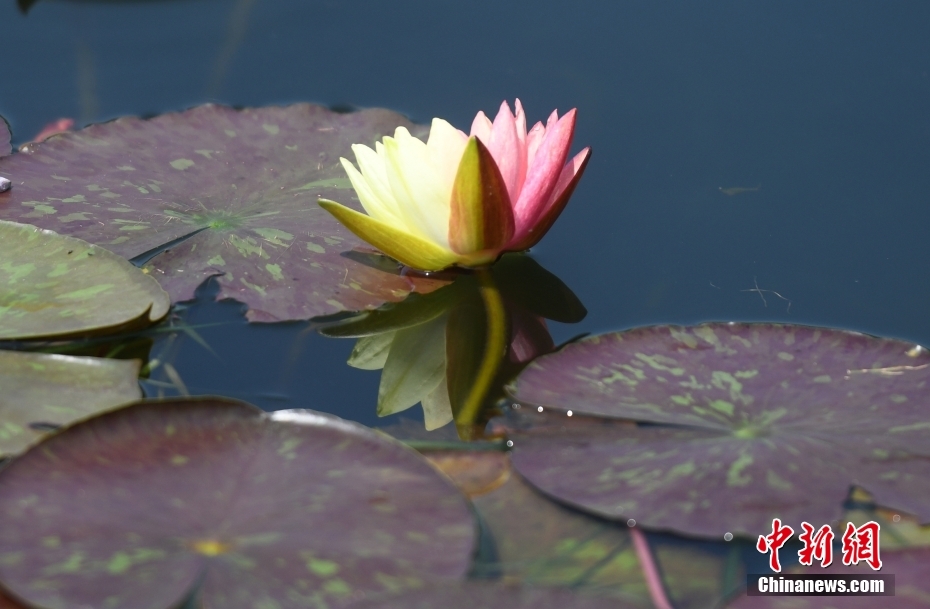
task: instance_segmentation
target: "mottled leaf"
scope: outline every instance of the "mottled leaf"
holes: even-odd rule
[[[477,581],[465,581],[457,583],[430,587],[372,599],[352,604],[350,609],[567,609],[629,609],[641,606],[611,599],[594,597],[567,590],[523,587]]]
[[[880,574],[885,575],[892,574],[895,578],[894,596],[751,596],[744,594],[727,605],[728,609],[871,609],[879,607],[883,609],[925,609],[930,603],[930,549],[923,548],[881,553],[883,564]],[[834,564],[824,569],[819,564],[809,567],[796,567],[788,569],[787,573],[827,576],[835,574],[857,575],[866,578],[875,573],[866,565],[845,566],[834,557]]]
[[[141,260],[153,256],[145,267],[177,301],[192,299],[196,287],[210,276],[218,276],[220,298],[233,298],[249,305],[248,318],[256,322],[301,319],[342,311],[371,308],[401,299],[412,290],[428,291],[442,282],[418,277],[402,277],[394,264],[378,266],[357,252],[345,255],[363,244],[316,204],[319,196],[332,197],[360,208],[338,159],[349,154],[351,143],[369,144],[409,122],[400,115],[380,108],[342,115],[319,106],[299,105],[240,110],[210,105],[148,119],[124,118],[26,146],[21,153],[0,161],[0,174],[12,178],[17,186],[0,203],[0,218],[30,223],[85,239],[127,258]]]
[[[29,339],[101,333],[151,324],[163,318],[170,308],[169,297],[154,280],[121,258],[102,248],[72,237],[63,236],[31,226],[0,220],[0,339]]]
[[[505,580],[527,584],[569,587],[578,591],[610,597],[644,607],[653,607],[639,558],[626,523],[611,522],[567,508],[541,495],[517,474],[471,498],[492,538],[499,562],[479,565],[479,574],[498,575]],[[660,539],[650,541],[668,595],[678,609],[694,609],[716,606],[726,595],[725,589],[728,560],[717,549],[691,541],[668,542]],[[482,457],[486,463],[501,453],[465,454],[458,458],[468,463]],[[452,469],[453,453],[445,453],[441,456],[444,472]],[[745,585],[737,567],[729,585]]]
[[[842,505],[853,484],[868,490],[879,504],[914,514],[922,521],[930,520],[930,464],[927,447],[930,442],[930,354],[911,344],[844,331],[768,324],[711,324],[688,328],[661,326],[591,337],[530,364],[509,388],[517,402],[541,406],[548,412],[524,416],[541,420],[513,431],[515,465],[535,486],[560,499],[612,518],[632,518],[646,526],[717,537],[728,533],[756,536],[770,530],[775,516],[796,528],[803,519],[812,523],[836,522],[843,514]],[[651,424],[631,427],[617,418]],[[609,419],[590,419],[576,415],[595,415]]]
[[[0,115],[0,157],[9,155],[12,151],[11,141],[12,137],[11,130],[8,123],[4,117]]]
[[[468,496],[472,498],[491,492],[507,482],[512,474],[509,455],[502,451],[490,450],[466,450],[433,450],[424,452],[424,456],[436,467],[442,471]],[[475,444],[470,444],[469,448],[474,448]]]
[[[0,457],[19,452],[34,442],[52,427],[68,424],[97,412],[139,399],[142,395],[138,382],[140,364],[138,360],[120,360],[17,352],[0,350]]]
[[[516,474],[512,474],[503,485],[491,492],[471,498],[493,540],[497,562],[476,565],[480,576],[501,576],[507,581],[520,582],[529,585],[569,587],[629,601],[640,607],[651,607],[648,589],[626,525],[591,517],[553,502],[540,494]]]
[[[14,595],[42,608],[105,607],[165,609],[174,606],[199,585],[204,609],[325,606],[336,607],[363,594],[388,592],[464,575],[469,568],[476,530],[467,500],[414,451],[359,425],[313,411],[281,411],[267,415],[244,403],[208,398],[134,404],[83,422],[45,440],[0,472],[0,581]]]

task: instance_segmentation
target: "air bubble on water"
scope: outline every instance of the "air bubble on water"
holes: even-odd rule
[[[728,532],[724,534],[724,540],[729,542],[730,541],[734,538],[733,537],[732,533]]]
[[[573,412],[570,410],[567,411],[567,416],[571,417],[572,415],[573,417]]]
[[[506,443],[506,446],[509,447],[513,447],[514,444],[512,440],[508,440]]]
[[[542,413],[543,411],[543,407],[541,406],[540,405],[537,409],[538,412]]]
[[[900,515],[896,514],[892,517],[893,522],[900,522],[901,518]]]
[[[632,518],[627,521],[627,525],[630,527],[634,527],[636,524],[636,523],[635,519],[632,519]]]

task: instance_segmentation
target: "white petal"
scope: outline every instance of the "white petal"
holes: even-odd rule
[[[450,200],[431,161],[424,142],[411,136],[405,128],[401,127],[396,130],[395,138],[385,137],[384,142],[387,178],[397,203],[397,209],[401,220],[407,223],[408,230],[425,238],[443,247],[448,248],[448,230],[450,211]]]
[[[448,193],[450,200],[456,174],[465,148],[467,144],[468,136],[443,119],[434,118],[432,122],[427,147],[428,151],[441,182]]]
[[[370,183],[371,187],[385,203],[393,206],[394,200],[387,177],[386,168],[386,159],[384,155],[383,146],[380,142],[376,142],[377,152],[368,146],[357,144],[352,146],[360,171]]]
[[[372,182],[376,182],[358,171],[352,163],[343,157],[340,160],[366,213],[377,220],[393,225],[399,225],[397,214],[393,211],[396,206],[393,195],[390,191],[384,191],[373,187]]]

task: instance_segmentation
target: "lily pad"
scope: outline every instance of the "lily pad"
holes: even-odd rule
[[[9,155],[12,151],[12,147],[11,143],[12,137],[11,130],[7,122],[4,117],[0,116],[0,157]]]
[[[137,360],[120,360],[6,351],[0,350],[0,458],[20,451],[36,441],[51,427],[65,425],[97,412],[140,399],[143,395],[137,381],[141,363]]]
[[[580,609],[633,609],[641,606],[611,599],[588,596],[571,591],[547,588],[534,588],[477,581],[466,581],[457,583],[409,591],[389,596],[379,596],[351,605],[351,609],[564,609],[568,607]]]
[[[754,537],[770,531],[773,517],[797,528],[802,520],[814,523],[836,522],[843,514],[842,505],[853,484],[870,492],[878,504],[911,513],[924,523],[930,518],[930,462],[926,459],[930,433],[930,354],[912,344],[844,331],[785,325],[732,323],[691,327],[657,326],[587,338],[531,363],[509,389],[519,403],[541,406],[545,412],[528,415],[530,424],[513,430],[515,467],[540,489],[560,499],[611,518],[635,519],[640,525],[716,537],[729,533]],[[616,419],[626,419],[650,424],[636,426]]]
[[[513,474],[501,485],[472,499],[486,529],[493,537],[498,563],[477,565],[477,572],[482,575],[498,575],[506,581],[535,585],[568,587],[576,591],[612,598],[644,607],[653,607],[642,566],[627,524],[602,519],[568,508],[541,495],[519,475]],[[681,540],[674,547],[652,540],[651,546],[659,565],[665,590],[677,609],[693,609],[717,606],[727,595],[724,586],[727,559],[706,544]],[[746,581],[735,573],[732,584],[744,586]],[[454,453],[443,454],[446,472]]]
[[[27,225],[0,220],[0,339],[29,339],[93,334],[147,325],[156,322],[166,315],[170,307],[169,297],[154,280],[111,252],[78,239]]]
[[[69,607],[107,607],[159,609],[174,607],[198,585],[204,608],[226,608],[339,606],[364,594],[399,590],[467,573],[475,541],[475,524],[466,499],[414,451],[368,429],[333,416],[309,411],[281,411],[266,415],[248,404],[215,398],[138,403],[86,420],[50,437],[12,462],[0,475],[0,581],[6,589],[29,604],[54,609]]]
[[[367,309],[400,299],[413,290],[428,291],[442,283],[432,279],[401,277],[395,264],[378,267],[363,255],[344,256],[363,244],[316,204],[320,196],[339,198],[360,208],[338,159],[349,154],[351,143],[371,143],[409,121],[397,113],[377,108],[343,115],[319,106],[301,105],[238,110],[213,104],[149,119],[123,118],[25,146],[21,153],[0,161],[0,174],[13,179],[17,186],[0,203],[0,218],[31,223],[92,242],[139,263],[151,257],[145,267],[178,302],[193,298],[195,289],[208,277],[219,276],[219,299],[232,298],[248,304],[250,321],[300,320],[347,310]]]

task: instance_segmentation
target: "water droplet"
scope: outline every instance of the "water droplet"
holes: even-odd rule
[[[636,524],[636,523],[635,519],[632,519],[632,518],[627,521],[627,525],[630,527],[634,527]]]
[[[539,413],[543,412],[543,407],[541,406],[540,405],[537,409]]]
[[[567,416],[571,417],[572,415],[573,417],[573,412],[570,410],[567,411]]]
[[[729,542],[730,541],[734,538],[733,537],[732,533],[728,532],[724,534],[724,540]]]

